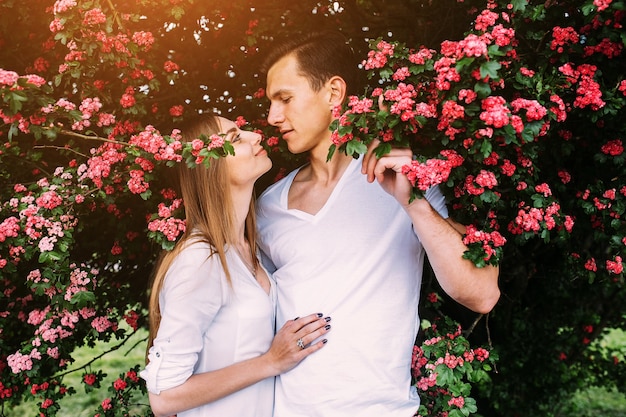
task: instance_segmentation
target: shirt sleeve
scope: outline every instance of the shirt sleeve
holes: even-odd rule
[[[433,186],[428,189],[425,193],[425,197],[429,202],[434,209],[446,220],[449,216],[448,210],[446,204],[445,197],[438,186]]]
[[[203,347],[204,336],[226,298],[225,292],[227,285],[222,267],[217,254],[212,256],[208,244],[195,243],[183,249],[169,268],[159,297],[161,316],[161,321],[157,334],[149,351],[147,367],[140,374],[146,380],[148,389],[151,393],[158,394],[162,391],[181,385],[192,375]]]

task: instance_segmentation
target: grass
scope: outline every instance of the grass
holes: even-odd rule
[[[596,387],[590,387],[582,391],[577,392],[567,402],[565,406],[559,415],[565,417],[596,417],[600,416],[605,417],[626,417],[626,395],[617,391],[615,388],[611,389]]]

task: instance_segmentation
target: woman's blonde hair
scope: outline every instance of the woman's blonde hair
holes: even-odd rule
[[[167,271],[184,246],[191,242],[203,242],[209,244],[212,249],[211,256],[217,254],[224,269],[227,281],[232,282],[225,255],[226,245],[235,244],[235,210],[229,186],[229,176],[224,158],[211,159],[209,167],[201,164],[191,168],[183,161],[177,165],[178,180],[185,212],[186,230],[172,251],[162,251],[154,270],[149,299],[149,339],[147,349],[149,350],[157,333],[161,319],[159,297]],[[207,136],[221,132],[219,120],[215,115],[205,115],[186,126],[181,131],[183,141],[190,142],[203,134]],[[255,268],[259,265],[256,255],[256,226],[254,204],[254,198],[251,198],[248,214],[245,220],[245,236],[250,245]]]

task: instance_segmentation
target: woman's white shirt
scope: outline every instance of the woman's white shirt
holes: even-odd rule
[[[234,250],[227,250],[226,256],[233,286],[228,283],[224,270],[217,254],[211,255],[211,246],[205,243],[193,242],[186,246],[176,258],[167,272],[159,299],[162,318],[157,335],[149,352],[149,363],[139,375],[146,380],[148,390],[155,394],[182,384],[192,375],[220,369],[235,363],[261,355],[269,349],[275,333],[276,285],[269,273],[271,286],[269,296],[263,289]],[[273,376],[219,400],[185,412],[178,413],[178,417],[203,416],[271,417],[273,408],[274,382]]]

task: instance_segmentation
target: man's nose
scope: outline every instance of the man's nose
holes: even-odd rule
[[[281,110],[279,105],[272,103],[270,106],[267,119],[268,123],[273,126],[277,126],[284,121],[284,118],[282,110]]]

